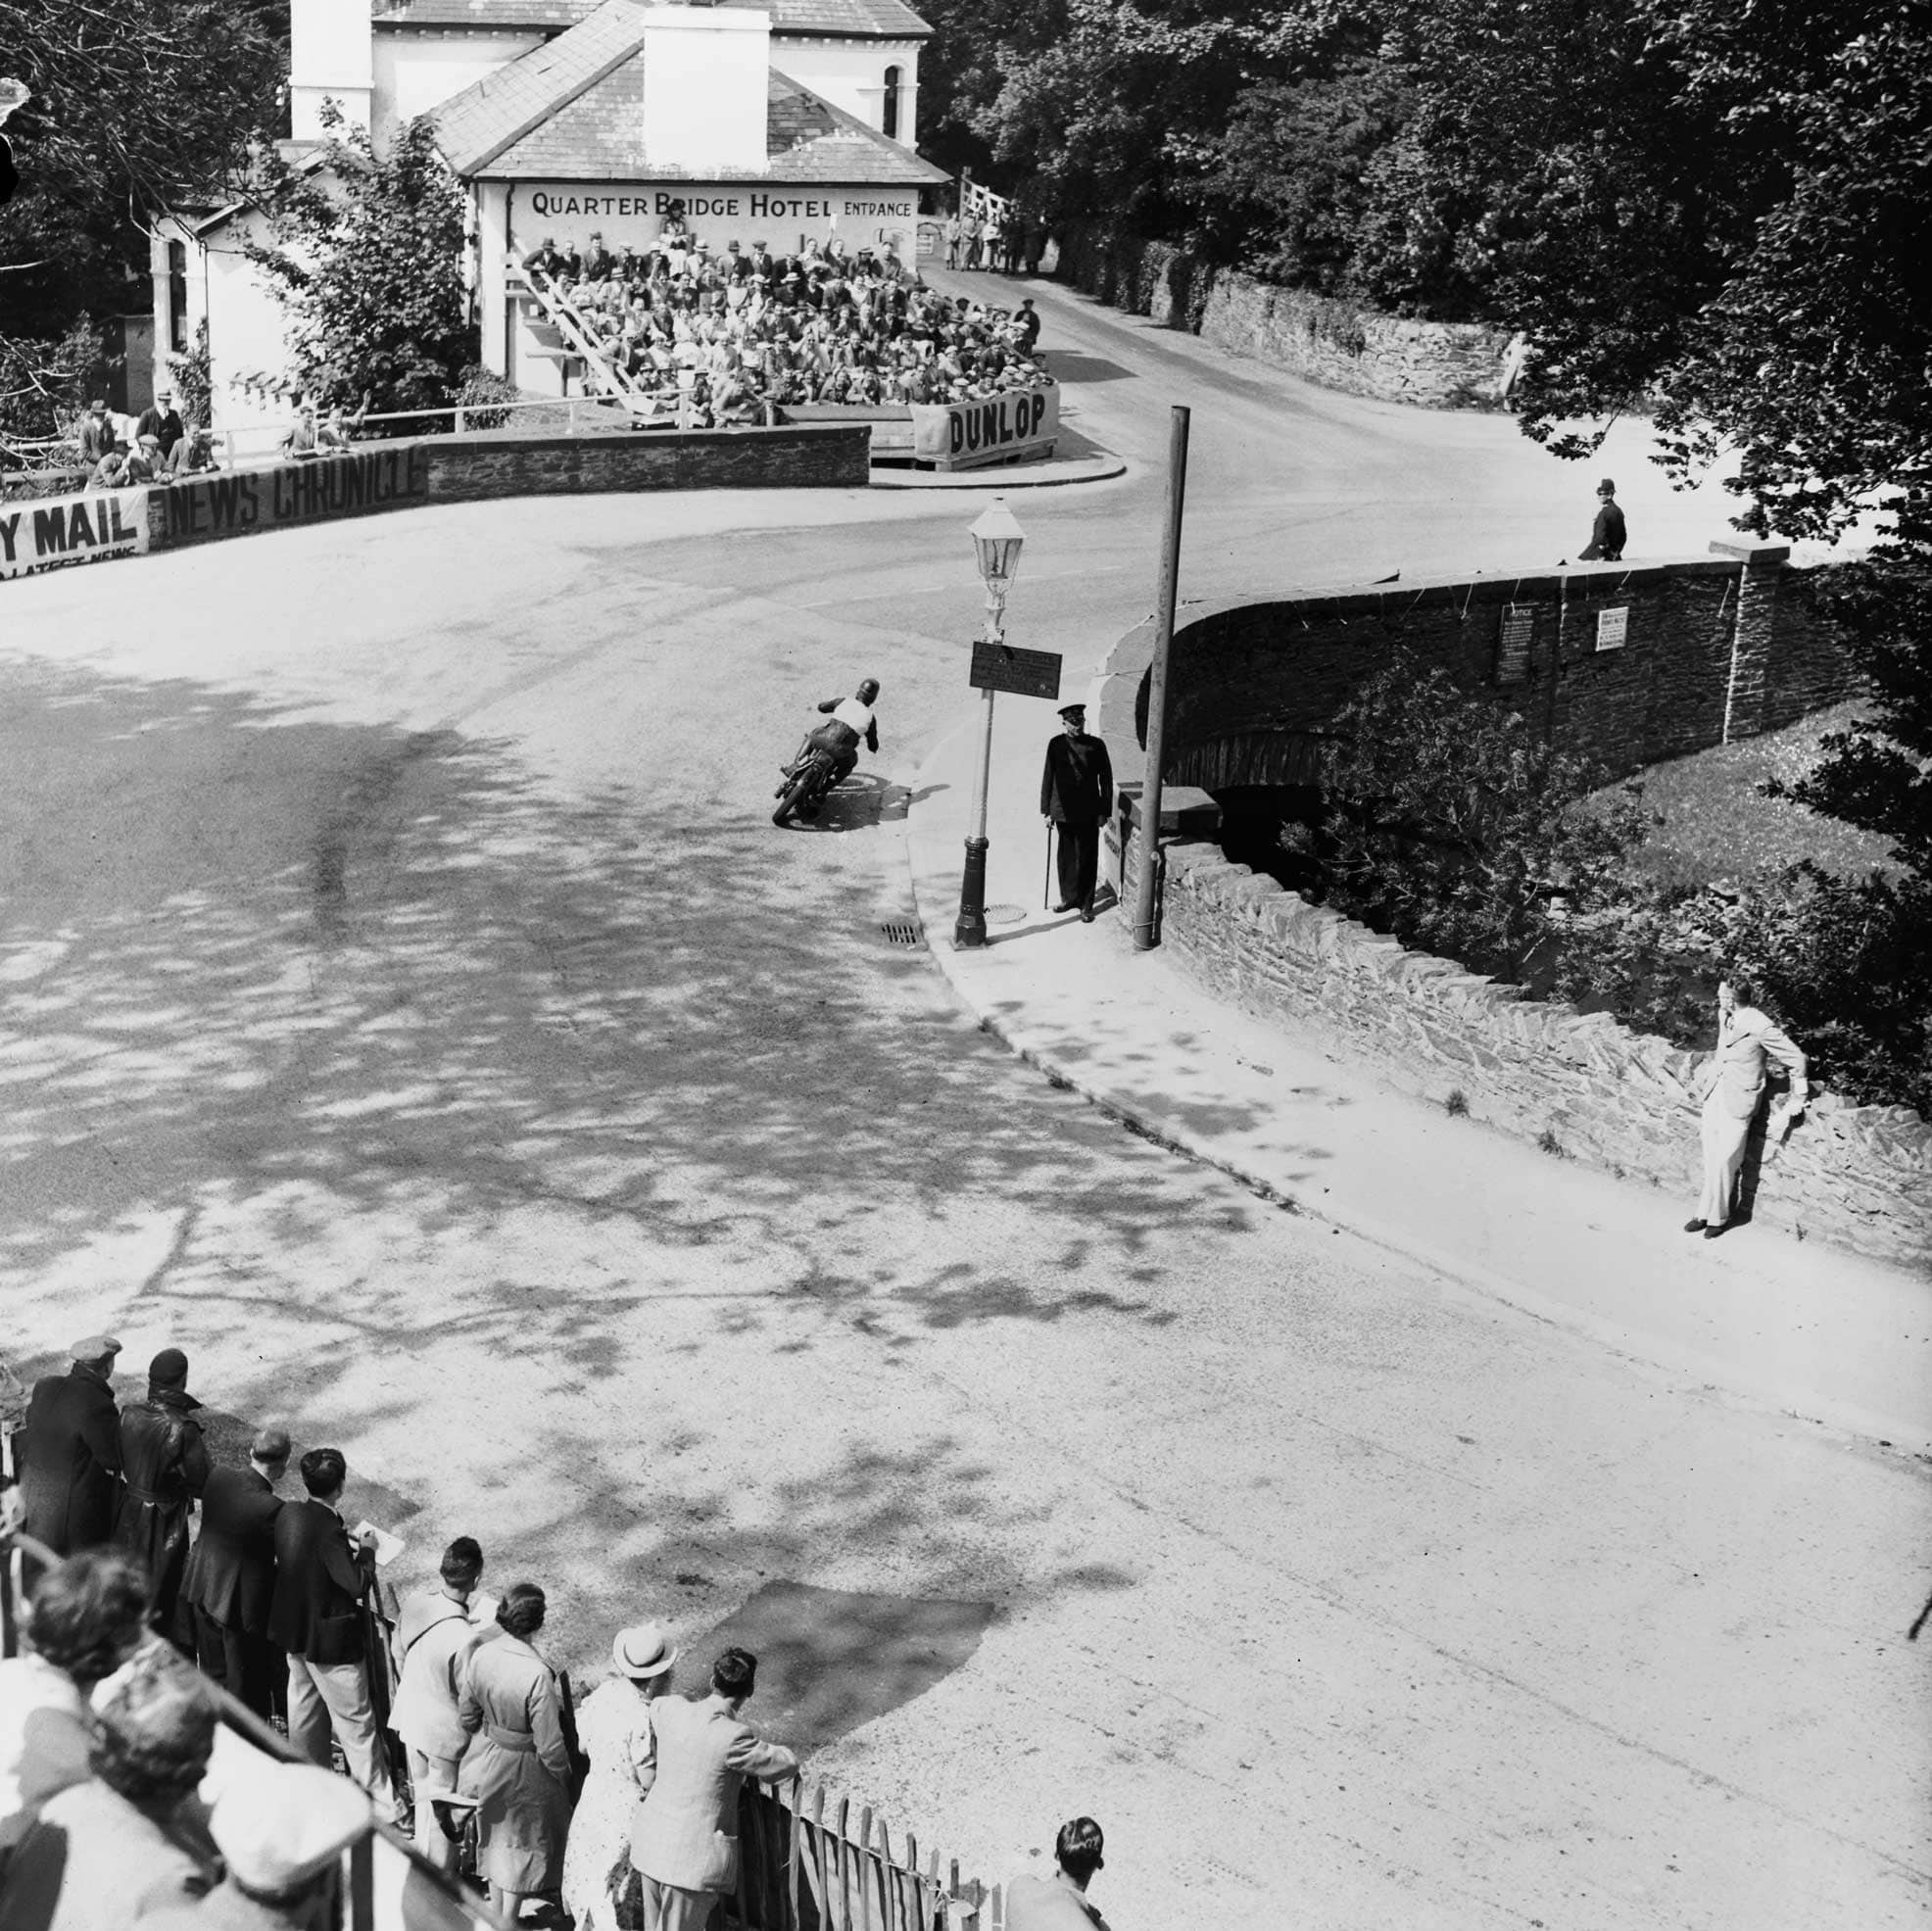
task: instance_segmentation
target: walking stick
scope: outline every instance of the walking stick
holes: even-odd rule
[[[1052,866],[1052,848],[1054,830],[1053,823],[1049,820],[1046,826],[1046,869],[1043,877],[1042,895],[1042,910],[1049,910],[1051,902],[1050,890]]]

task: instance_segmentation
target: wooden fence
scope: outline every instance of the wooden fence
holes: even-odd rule
[[[741,1866],[738,1893],[727,1908],[728,1919],[743,1931],[1001,1931],[1003,1916],[999,1890],[961,1876],[957,1862],[933,1846],[924,1854],[909,1831],[894,1845],[888,1824],[867,1806],[854,1812],[849,1799],[829,1797],[822,1783],[807,1791],[801,1779],[781,1787],[745,1786],[740,1810]]]

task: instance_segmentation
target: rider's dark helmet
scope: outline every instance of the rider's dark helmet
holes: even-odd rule
[[[857,696],[862,702],[870,703],[876,700],[880,693],[880,685],[876,679],[868,677],[861,680],[857,688]]]

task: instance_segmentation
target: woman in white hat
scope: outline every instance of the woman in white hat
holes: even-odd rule
[[[563,1903],[576,1916],[577,1931],[613,1931],[638,1922],[635,1900],[626,1908],[619,1901],[637,1884],[629,1854],[631,1822],[641,1795],[638,1766],[652,1762],[651,1704],[668,1688],[677,1652],[659,1623],[650,1621],[619,1631],[611,1649],[618,1673],[588,1697],[579,1714],[580,1741],[591,1761],[590,1773],[571,1824],[562,1878]]]

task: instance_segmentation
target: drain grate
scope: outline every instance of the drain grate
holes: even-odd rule
[[[1023,922],[1026,916],[1025,908],[1010,904],[997,904],[986,908],[984,916],[990,925],[1008,925]]]
[[[921,928],[916,922],[896,920],[884,923],[881,928],[884,937],[892,944],[910,947],[920,944],[922,935]]]

